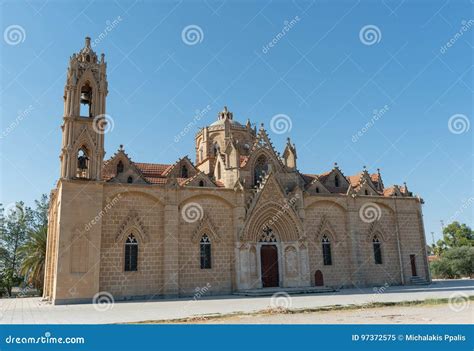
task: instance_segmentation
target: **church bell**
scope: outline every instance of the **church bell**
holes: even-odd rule
[[[82,92],[80,98],[80,103],[83,104],[90,104],[91,100],[90,93],[88,92]]]

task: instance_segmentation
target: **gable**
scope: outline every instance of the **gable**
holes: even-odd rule
[[[123,150],[124,149],[120,149],[112,158],[105,162],[102,171],[104,181],[105,180],[112,183],[130,183],[130,179],[132,184],[144,184],[149,183],[137,167]]]

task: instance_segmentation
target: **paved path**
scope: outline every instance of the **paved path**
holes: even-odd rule
[[[243,297],[231,295],[229,296],[202,298],[196,301],[189,298],[147,301],[117,302],[112,305],[97,305],[87,304],[54,306],[37,298],[0,299],[0,324],[92,324],[133,322],[182,318],[200,315],[225,314],[235,312],[252,312],[262,310],[271,307],[272,301],[271,297]],[[312,308],[325,306],[338,305],[362,304],[372,302],[393,302],[419,300],[430,298],[448,298],[457,293],[462,293],[470,296],[474,294],[474,280],[454,280],[450,281],[437,281],[428,286],[398,286],[379,289],[376,293],[373,288],[361,289],[342,289],[338,292],[301,295],[294,295],[289,298],[281,297],[278,302],[292,308]]]

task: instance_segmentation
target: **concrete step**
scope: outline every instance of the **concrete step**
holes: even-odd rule
[[[245,296],[271,296],[277,293],[285,293],[290,295],[295,294],[307,294],[322,293],[335,292],[336,290],[332,288],[326,287],[317,287],[311,286],[309,287],[285,288],[278,287],[272,288],[251,289],[241,290],[234,293],[234,295]]]
[[[416,285],[429,285],[430,283],[423,278],[418,276],[413,276],[415,277],[411,277],[410,280],[411,284]]]

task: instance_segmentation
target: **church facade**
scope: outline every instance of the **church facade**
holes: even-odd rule
[[[251,289],[325,287],[364,287],[422,283],[430,281],[422,213],[422,200],[403,186],[385,186],[380,172],[370,173],[365,168],[358,174],[347,177],[337,165],[323,174],[304,174],[298,171],[296,146],[289,140],[281,154],[276,151],[263,125],[257,129],[248,122],[241,124],[226,107],[219,113],[215,122],[199,130],[195,137],[195,162],[185,156],[172,164],[143,163],[131,159],[122,146],[105,161],[104,139],[107,126],[106,103],[108,87],[104,54],[98,57],[91,47],[90,38],[86,38],[85,47],[70,58],[64,94],[60,178],[51,194],[44,289],[44,297],[56,304],[93,301],[99,294],[108,293],[116,299],[191,296],[204,289],[206,294],[228,294]]]

